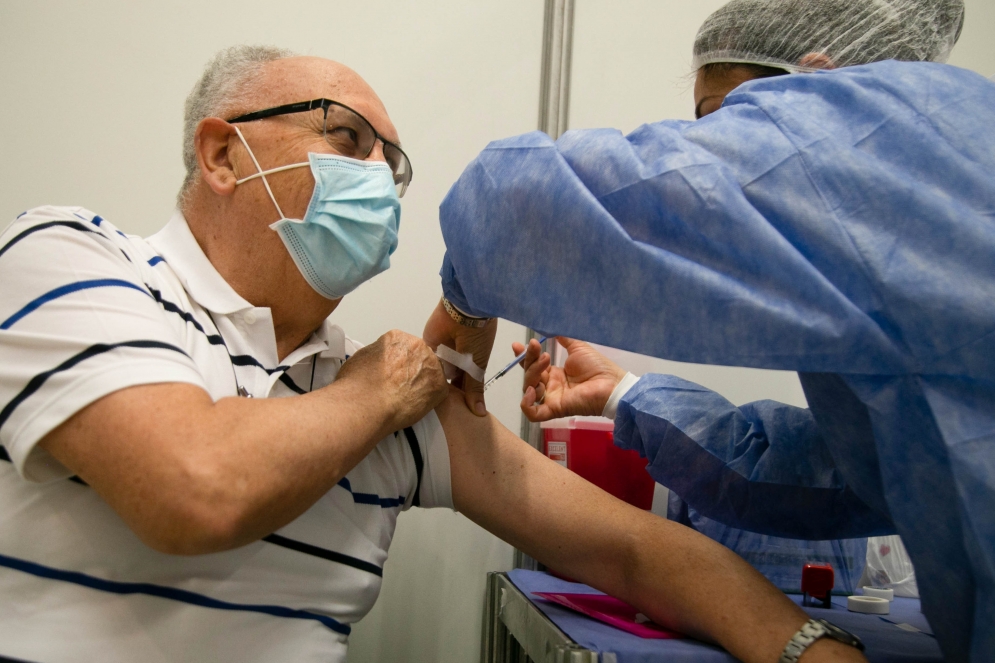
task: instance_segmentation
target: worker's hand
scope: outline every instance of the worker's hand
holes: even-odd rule
[[[497,331],[497,319],[491,319],[484,327],[474,328],[461,325],[453,320],[440,301],[428,320],[423,333],[423,340],[434,350],[441,344],[454,348],[459,354],[472,353],[474,362],[481,368],[486,369]],[[476,415],[483,416],[487,413],[482,384],[461,371],[452,384],[463,390],[466,406]]]
[[[428,345],[418,338],[398,330],[393,330],[384,334],[375,342],[360,349],[345,362],[336,377],[336,382],[353,379],[363,385],[364,396],[383,404],[387,434],[410,426],[421,419],[447,397],[449,390],[441,362]]]
[[[569,416],[600,416],[612,393],[626,372],[586,343],[565,337],[557,337],[557,341],[566,349],[569,355],[563,368],[552,367],[549,353],[541,352],[541,345],[534,339],[530,341],[522,364],[525,369],[524,394],[520,407],[527,418],[534,422]],[[516,355],[526,351],[526,347],[519,343],[513,343],[512,348]]]

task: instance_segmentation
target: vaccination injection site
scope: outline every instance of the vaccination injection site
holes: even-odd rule
[[[431,3],[343,0],[0,1],[0,136],[0,663],[995,663],[995,0],[435,0]]]

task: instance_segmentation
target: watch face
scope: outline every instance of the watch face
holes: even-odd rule
[[[858,637],[838,627],[823,619],[817,619],[816,621],[823,625],[827,631],[827,636],[842,643],[856,647],[859,651],[864,651],[864,646]]]

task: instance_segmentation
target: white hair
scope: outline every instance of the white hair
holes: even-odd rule
[[[224,117],[233,109],[238,107],[252,87],[252,80],[266,63],[297,55],[290,50],[267,46],[240,45],[227,48],[217,53],[207,65],[202,75],[186,99],[185,106],[182,151],[186,174],[177,199],[178,204],[182,209],[185,198],[196,179],[199,171],[194,140],[197,127],[202,120],[208,117]]]

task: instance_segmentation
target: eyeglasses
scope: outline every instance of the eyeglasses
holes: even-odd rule
[[[323,135],[330,147],[339,155],[362,160],[367,158],[372,151],[378,139],[383,143],[383,153],[388,165],[391,169],[398,197],[402,197],[412,178],[412,168],[407,156],[399,146],[384,139],[362,115],[341,103],[326,99],[316,99],[309,101],[289,104],[253,112],[227,120],[230,123],[243,123],[283,115],[313,111],[320,108],[323,112]]]

